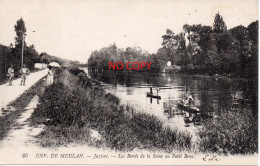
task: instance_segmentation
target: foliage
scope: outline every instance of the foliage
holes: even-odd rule
[[[72,74],[77,75],[81,73],[84,73],[84,70],[82,70],[76,67],[69,67],[68,69]]]
[[[16,33],[15,42],[15,47],[11,42],[10,46],[6,47],[7,46],[2,46],[0,47],[4,47],[6,51],[1,52],[2,56],[5,57],[4,66],[3,70],[5,71],[3,72],[7,72],[8,68],[12,65],[13,65],[15,73],[15,77],[18,77],[16,76],[20,75],[19,70],[21,67],[22,43],[24,40],[23,55],[23,63],[27,65],[27,69],[28,67],[31,71],[34,70],[34,63],[38,62],[39,60],[39,55],[37,51],[36,50],[34,45],[27,46],[25,40],[23,39],[23,35],[25,38],[26,34],[26,30],[25,23],[22,18],[17,21],[15,26],[14,27]],[[6,76],[6,74],[3,75]]]
[[[198,133],[200,138],[199,145],[200,150],[204,152],[211,152],[223,154],[241,154],[256,153],[258,150],[258,139],[257,132],[258,134],[257,128],[258,124],[257,123],[257,119],[253,118],[252,112],[248,110],[242,110],[238,111],[228,111],[220,114],[216,119],[212,121],[208,121],[203,124],[204,126]],[[253,122],[252,119],[256,119]]]
[[[66,144],[72,141],[78,141],[82,143],[87,143],[88,139],[84,131],[88,133],[90,128],[98,131],[102,136],[102,140],[105,146],[115,149],[125,151],[133,150],[134,148],[147,149],[158,149],[168,151],[175,149],[182,150],[191,148],[191,136],[187,133],[180,132],[176,129],[174,130],[163,127],[161,122],[154,116],[138,113],[131,114],[131,111],[120,103],[119,99],[115,96],[111,94],[106,94],[100,85],[87,86],[91,82],[95,82],[94,80],[90,80],[84,73],[80,73],[76,76],[71,74],[66,70],[60,69],[55,70],[55,80],[54,84],[47,88],[44,94],[40,98],[40,104],[32,116],[33,121],[37,123],[37,119],[43,119],[43,121],[38,121],[38,123],[44,123],[47,125],[47,129],[39,135],[39,137],[43,146],[50,146],[52,145],[57,146],[57,139],[61,139],[62,144]],[[73,134],[69,132],[73,130]],[[49,120],[46,122],[46,118]]]
[[[222,17],[219,13],[217,13],[214,20],[213,29],[215,33],[223,33],[227,31],[227,28],[225,23]]]
[[[51,56],[44,52],[39,55],[39,54],[36,50],[35,45],[33,45],[27,46],[26,41],[26,35],[27,37],[26,30],[26,26],[24,21],[21,17],[16,23],[14,27],[14,29],[16,33],[15,42],[15,46],[11,42],[10,46],[3,46],[1,45],[0,47],[3,48],[0,54],[4,54],[0,56],[6,57],[5,58],[4,64],[1,70],[1,81],[5,79],[6,79],[6,75],[8,68],[12,65],[13,65],[15,73],[15,77],[19,76],[20,75],[19,71],[21,67],[22,53],[22,45],[23,47],[23,64],[25,64],[32,72],[34,69],[34,64],[39,62],[44,63],[49,63],[53,61],[57,62],[62,65],[72,66],[79,65],[79,61],[74,61],[63,59],[53,56]]]
[[[15,31],[17,36],[15,38],[15,47],[17,47],[21,48],[22,46],[22,42],[25,40],[22,38],[26,36],[26,30],[25,23],[21,17],[16,23],[15,27],[14,25]],[[24,41],[24,46],[26,46],[26,44]]]
[[[118,49],[115,44],[92,52],[88,62],[89,67],[108,69],[109,62],[117,62],[121,61],[125,64],[129,61],[145,61],[152,62],[151,68],[148,72],[162,72],[166,67],[167,62],[170,61],[172,65],[179,67],[181,72],[192,73],[227,75],[255,79],[257,75],[257,70],[258,36],[258,21],[253,22],[247,27],[240,25],[228,30],[222,17],[218,12],[215,17],[213,27],[199,24],[197,25],[191,25],[185,24],[181,33],[177,34],[168,28],[162,38],[162,48],[159,48],[156,54],[149,54],[143,51],[139,48],[127,48],[126,50]]]
[[[127,62],[131,61],[132,62],[138,61],[139,62],[143,61],[144,62],[148,62],[147,59],[147,55],[149,54],[141,49],[142,48],[137,47],[133,48],[129,47],[124,50],[122,49],[118,49],[116,45],[114,44],[104,48],[103,48],[97,51],[94,51],[92,52],[88,61],[88,66],[94,68],[102,68],[105,70],[109,70],[109,63],[110,61],[113,65],[115,61],[116,62],[122,62],[124,66],[124,69],[122,70],[127,70],[126,67]],[[147,67],[145,67],[143,71],[148,69],[147,68]]]
[[[259,43],[258,42],[258,21],[254,21],[256,22],[252,22],[248,27],[248,31],[249,39],[255,44]]]
[[[56,62],[59,63],[59,64],[67,67],[72,66],[78,66],[81,64],[77,61],[74,61],[60,58],[55,56],[49,55],[48,53],[44,52],[42,52],[39,56],[39,62],[43,63],[48,64],[52,62]]]
[[[252,23],[247,27],[241,26],[241,25],[228,30],[227,29],[222,17],[217,13],[214,21],[213,30],[210,26],[196,25],[191,25],[185,24],[181,33],[176,35],[171,30],[167,29],[166,34],[162,36],[163,41],[162,46],[169,50],[168,57],[164,59],[171,60],[173,64],[181,66],[181,72],[213,74],[228,74],[232,76],[242,77],[254,79],[256,78],[257,65],[255,63],[258,48],[257,43],[258,25],[258,21]],[[186,42],[181,38],[178,36],[184,36]]]

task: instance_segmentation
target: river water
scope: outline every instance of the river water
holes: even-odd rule
[[[201,123],[206,119],[213,119],[224,111],[235,111],[238,109],[244,108],[252,110],[257,118],[257,85],[247,80],[243,79],[227,78],[225,77],[219,78],[207,76],[192,75],[161,73],[141,73],[116,71],[103,71],[101,72],[88,72],[88,75],[103,82],[103,85],[106,91],[119,97],[122,103],[127,104],[134,108],[135,111],[143,112],[157,116],[163,122],[165,126],[176,127],[182,131],[187,131],[194,135],[197,129],[201,127]],[[178,108],[177,103],[190,93],[194,100],[194,106],[200,109],[200,113],[192,113]],[[161,97],[161,99],[151,98],[146,96],[146,93],[150,91],[150,87],[154,89],[153,93],[157,94],[156,89],[160,89],[158,93]]]

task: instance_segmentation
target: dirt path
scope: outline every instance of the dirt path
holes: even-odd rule
[[[20,86],[20,83],[21,79],[17,79],[13,81],[13,85],[11,86],[7,83],[0,86],[0,93],[1,91],[0,100],[0,108],[1,109],[7,105],[8,104],[13,101],[21,95],[32,86],[39,80],[46,75],[47,75],[47,69],[39,71],[38,72],[32,73],[27,77],[26,82],[26,86]],[[0,115],[3,112],[0,110]]]
[[[22,147],[26,148],[26,147],[31,145],[32,146],[35,141],[35,140],[34,136],[38,135],[42,130],[44,128],[41,126],[38,128],[34,128],[29,126],[29,122],[27,121],[31,116],[37,106],[39,98],[37,97],[39,96],[34,96],[34,97],[25,109],[25,113],[24,111],[21,116],[17,119],[14,126],[9,132],[7,136],[5,137],[0,146],[1,150],[2,149],[8,148],[6,149],[13,148]]]
[[[158,152],[143,150],[136,149],[131,152],[120,152],[113,150],[100,148],[100,149],[86,145],[79,145],[75,143],[72,143],[67,146],[65,146],[54,148],[46,148],[37,143],[35,136],[39,135],[44,129],[44,125],[38,126],[30,126],[30,122],[28,120],[34,112],[39,100],[39,96],[34,96],[26,107],[24,111],[19,118],[14,121],[14,125],[3,140],[0,143],[0,164],[62,164],[108,164],[112,165],[117,164],[135,164],[146,163],[147,158],[133,158],[137,155],[139,156],[143,155],[150,154],[150,156],[159,156],[157,155],[165,156],[164,152],[158,151]],[[168,164],[175,164],[181,160],[175,159],[177,158],[169,159],[162,158],[160,159],[153,157],[149,158],[149,162],[157,165]],[[185,159],[185,164],[201,165],[201,160],[206,164],[212,164],[212,162],[204,162],[202,157],[205,157],[205,154],[196,154],[196,162],[194,162],[194,159]],[[223,164],[229,163],[234,164],[231,162],[238,158],[237,156],[232,156],[228,158],[221,157],[221,161],[213,164]],[[257,163],[257,156],[245,156],[245,157],[241,159],[245,162]],[[40,74],[37,74],[34,79],[27,82],[36,82],[45,75],[45,71]],[[91,129],[91,134],[93,138],[100,139],[99,133]],[[176,151],[171,154],[180,154],[184,155],[190,152],[180,152]],[[68,156],[77,156],[82,154],[83,158],[74,158]],[[54,154],[58,156],[54,158],[52,156]],[[30,87],[24,88],[24,91]],[[8,99],[4,99],[6,103]],[[118,156],[126,156],[125,158]],[[13,92],[17,95],[19,93]],[[21,93],[22,89],[18,92]],[[0,85],[0,90],[2,87]]]
[[[63,164],[104,164],[104,163],[112,165],[117,164],[138,164],[147,162],[145,158],[135,158],[135,156],[140,156],[142,155],[147,156],[148,153],[151,156],[165,156],[164,152],[154,152],[143,150],[135,150],[131,152],[118,152],[114,150],[104,149],[99,149],[85,145],[70,144],[66,147],[52,148],[45,148],[37,144],[35,136],[39,134],[44,128],[45,126],[31,127],[28,120],[31,116],[37,106],[39,100],[38,96],[34,96],[30,102],[25,109],[21,116],[14,122],[15,124],[8,134],[0,144],[0,164],[56,164],[54,163]],[[175,164],[180,161],[176,158],[170,159],[160,158],[162,159],[151,157],[149,159],[149,163],[158,164]],[[196,162],[191,158],[185,158],[186,163],[199,165],[206,154],[196,154]],[[237,156],[223,157],[222,155],[221,160],[218,164],[230,163],[230,161],[237,159]],[[241,159],[245,162],[251,161],[251,163],[257,163],[257,156],[246,156]],[[179,154],[183,155],[188,153],[186,152],[179,152],[177,151],[172,154]],[[79,158],[69,157],[70,156],[80,156],[84,156]],[[203,162],[206,164],[212,164],[212,160],[211,162]],[[57,157],[53,158],[52,155],[57,155]],[[124,158],[121,156],[126,156]]]

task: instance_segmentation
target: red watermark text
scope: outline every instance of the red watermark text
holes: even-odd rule
[[[125,66],[127,70],[136,70],[149,69],[147,70],[151,69],[151,66],[152,62],[137,62],[139,61],[134,62],[128,61],[130,62],[127,62]],[[122,62],[109,62],[109,70],[122,70],[124,67],[124,63]]]

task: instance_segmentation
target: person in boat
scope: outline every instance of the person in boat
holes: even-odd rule
[[[181,100],[183,101],[181,101],[184,106],[190,105],[189,104],[189,99],[188,101],[189,96],[190,95],[186,94],[184,99]]]
[[[191,106],[194,100],[191,94],[189,94],[188,99],[188,104]]]
[[[158,95],[158,93],[160,89],[158,88],[156,89],[157,93],[157,97]]]
[[[153,91],[151,86],[150,89],[150,94],[153,94]]]

